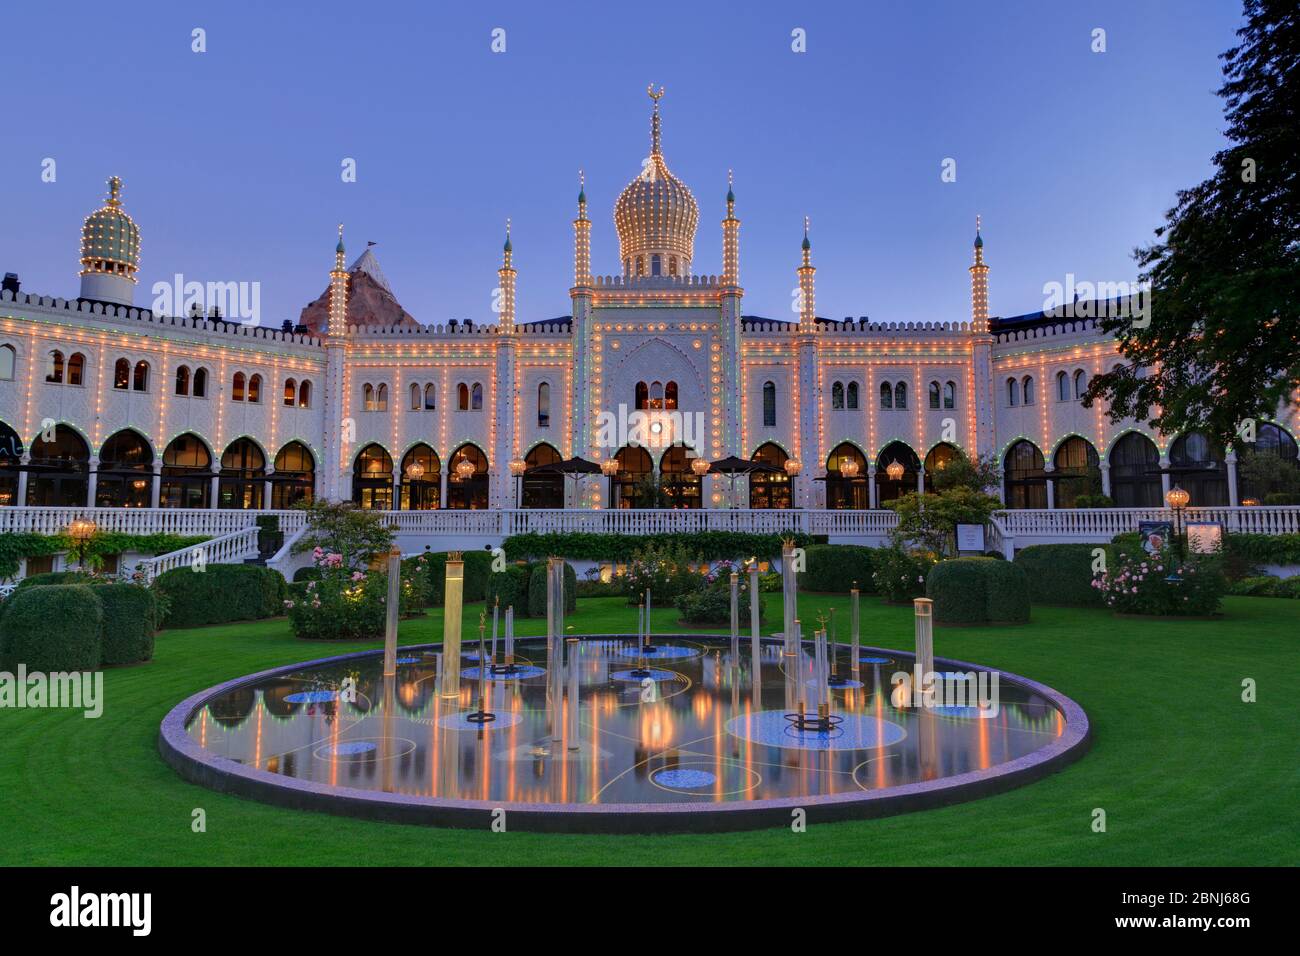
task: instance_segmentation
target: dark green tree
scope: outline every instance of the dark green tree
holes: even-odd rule
[[[1131,416],[1169,433],[1196,428],[1230,444],[1246,421],[1273,417],[1281,401],[1292,402],[1300,381],[1300,9],[1293,0],[1244,0],[1245,25],[1236,32],[1240,43],[1221,55],[1225,81],[1218,94],[1224,100],[1228,146],[1213,157],[1214,174],[1197,186],[1180,192],[1153,244],[1135,250],[1142,278],[1150,283],[1149,325],[1125,316],[1103,318],[1100,327],[1116,335],[1120,350],[1129,361],[1118,370],[1093,377],[1084,404],[1105,400],[1112,421]]]

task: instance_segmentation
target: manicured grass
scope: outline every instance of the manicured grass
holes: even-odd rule
[[[90,721],[71,711],[0,710],[0,864],[172,865],[485,864],[902,864],[1293,865],[1300,861],[1300,753],[1294,692],[1300,680],[1300,601],[1234,597],[1219,622],[1117,619],[1102,611],[1036,607],[1026,628],[939,628],[935,653],[996,666],[1043,681],[1079,701],[1093,721],[1094,748],[1082,761],[1047,779],[1005,794],[953,807],[871,821],[815,825],[803,834],[777,830],[701,836],[570,836],[449,830],[380,824],[266,806],[184,783],[160,761],[156,741],[160,719],[175,703],[199,689],[260,669],[371,646],[357,643],[323,645],[295,640],[282,620],[161,633],[154,663],[106,672],[104,717]],[[912,639],[911,611],[863,598],[864,643],[909,649]],[[635,630],[635,611],[616,599],[590,599],[568,620],[577,634]],[[801,619],[812,623],[820,609],[835,606],[840,638],[847,641],[847,598],[806,594],[800,600]],[[402,624],[403,643],[427,642],[440,631],[441,612]],[[678,630],[675,610],[655,611],[656,631]],[[1258,683],[1258,703],[1241,702],[1241,681],[1248,676]],[[191,812],[201,806],[207,813],[207,833],[191,832]],[[1107,811],[1107,833],[1091,831],[1094,807]],[[466,635],[476,634],[479,606],[466,608]],[[520,634],[541,634],[544,621],[520,621]],[[771,616],[779,621],[779,595],[769,595]]]

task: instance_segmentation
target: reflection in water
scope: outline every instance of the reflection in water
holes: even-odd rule
[[[798,657],[783,657],[780,644],[763,645],[756,659],[747,645],[734,660],[725,639],[663,637],[655,643],[675,651],[650,663],[638,660],[634,642],[589,637],[572,652],[559,681],[541,642],[520,642],[518,676],[480,681],[477,667],[462,672],[459,697],[438,694],[437,654],[409,651],[395,678],[382,678],[382,655],[302,670],[239,687],[205,705],[188,723],[189,734],[208,751],[266,771],[333,786],[486,802],[595,803],[711,802],[814,796],[880,789],[992,767],[1037,750],[1064,733],[1064,717],[1049,701],[1018,685],[1002,679],[997,716],[980,719],[973,708],[910,709],[891,701],[891,675],[913,666],[909,655],[870,659],[853,672],[847,648],[839,647],[838,671],[854,680],[831,691],[832,712],[842,719],[831,733],[800,732],[787,721],[788,703],[813,700],[811,644]],[[577,740],[568,708],[569,667],[578,678]],[[466,719],[479,705],[480,691],[496,720],[480,724]],[[643,668],[650,675],[639,680],[628,673]]]

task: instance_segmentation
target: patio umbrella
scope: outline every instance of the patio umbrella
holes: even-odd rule
[[[734,508],[736,504],[735,499],[735,479],[740,475],[745,475],[755,473],[783,473],[783,469],[767,462],[744,459],[731,455],[710,463],[708,474],[719,474],[727,476],[730,484],[729,494]]]
[[[578,456],[561,461],[537,466],[525,470],[525,475],[538,475],[557,474],[580,481],[592,474],[601,474],[601,467],[596,463]]]

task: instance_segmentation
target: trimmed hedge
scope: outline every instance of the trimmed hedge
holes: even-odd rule
[[[277,571],[256,565],[208,564],[203,572],[197,572],[188,567],[177,568],[160,575],[154,584],[163,594],[168,604],[165,627],[181,628],[273,617],[284,613],[285,583],[283,576]]]
[[[476,602],[484,598],[488,578],[491,573],[492,554],[488,551],[466,551],[462,555],[464,565],[462,597],[465,603]],[[430,589],[428,607],[442,607],[445,603],[445,580],[447,552],[426,552]]]
[[[1100,590],[1092,586],[1094,551],[1103,546],[1092,544],[1052,544],[1029,546],[1017,552],[1013,563],[1025,572],[1029,598],[1032,604],[1049,604],[1100,608],[1105,606],[1104,598]]]
[[[98,668],[101,662],[103,609],[100,599],[86,585],[44,585],[18,590],[5,602],[8,606],[0,627],[0,656],[9,670],[24,663],[29,670],[47,673],[92,670]]]
[[[872,548],[853,545],[826,545],[811,545],[805,548],[806,568],[798,577],[800,588],[816,592],[848,593],[856,585],[862,593],[874,593],[873,577]]]
[[[938,562],[929,572],[926,584],[927,594],[933,601],[934,622],[943,624],[1028,623],[1030,607],[1025,571],[1014,564],[985,557],[967,557]]]
[[[564,533],[528,533],[507,537],[502,545],[509,560],[534,560],[552,556],[560,556],[570,560],[611,561],[629,561],[636,552],[652,547],[662,550],[682,550],[701,560],[743,559],[752,556],[770,558],[780,554],[784,537],[794,538],[796,546],[805,547],[815,542],[812,536],[791,531],[777,534],[764,534],[719,531],[642,535],[608,534],[578,532]]]
[[[88,573],[78,570],[67,570],[55,572],[47,572],[26,577],[17,583],[18,589],[34,586],[63,585],[67,584],[88,583],[93,579]]]
[[[530,565],[528,587],[528,616],[546,618],[546,598],[547,566],[545,561],[538,561]],[[576,613],[577,589],[577,580],[575,570],[566,562],[564,566],[564,604],[566,613]]]
[[[490,573],[485,587],[484,598],[489,610],[498,599],[502,616],[508,607],[514,607],[516,615],[522,617],[527,613],[530,572],[530,567],[510,564],[501,572]]]
[[[99,600],[103,608],[102,631],[102,652],[101,659],[103,664],[129,664],[150,660],[153,654],[155,633],[158,625],[158,605],[153,593],[147,588],[125,583],[94,584],[89,588]]]

